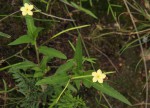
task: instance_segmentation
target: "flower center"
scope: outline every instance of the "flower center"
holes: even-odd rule
[[[26,7],[26,11],[29,11],[28,7],[27,9]]]
[[[100,78],[100,75],[97,75],[97,78]]]

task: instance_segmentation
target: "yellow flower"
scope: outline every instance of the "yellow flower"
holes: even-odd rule
[[[20,9],[22,12],[23,17],[24,16],[27,15],[27,14],[32,16],[33,14],[33,12],[31,10],[33,9],[33,5],[31,5],[27,3],[25,3],[23,8],[22,6]]]
[[[98,80],[99,83],[103,83],[103,81],[106,76],[105,73],[104,75],[100,69],[98,70],[96,71],[98,72],[92,72],[93,80],[93,82],[97,82]]]

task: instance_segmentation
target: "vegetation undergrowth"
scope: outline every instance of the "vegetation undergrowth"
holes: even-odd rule
[[[14,80],[13,86],[9,86],[6,78],[2,77],[0,85],[4,85],[0,89],[0,97],[3,101],[1,103],[1,107],[8,108],[77,108],[88,108],[93,106],[97,107],[112,108],[115,106],[110,104],[109,99],[112,100],[108,96],[116,99],[123,103],[127,106],[132,106],[131,102],[122,94],[111,86],[109,78],[113,75],[120,72],[115,65],[106,54],[95,46],[94,49],[101,53],[105,57],[106,57],[115,70],[111,70],[105,71],[100,67],[98,66],[96,57],[91,57],[89,52],[88,46],[92,47],[92,45],[86,43],[85,39],[86,38],[82,36],[81,29],[83,30],[93,26],[90,24],[81,24],[79,27],[72,14],[74,13],[78,14],[79,10],[88,16],[89,16],[95,20],[98,20],[99,16],[94,10],[85,8],[87,3],[92,9],[95,3],[99,3],[98,0],[93,1],[91,0],[80,0],[78,3],[74,0],[60,0],[59,2],[63,3],[63,8],[66,12],[68,16],[64,17],[59,17],[59,11],[57,15],[48,14],[49,9],[54,7],[51,5],[57,1],[45,0],[40,0],[41,6],[37,3],[37,4],[31,0],[22,0],[22,8],[20,5],[20,10],[6,16],[2,15],[0,16],[4,16],[0,21],[9,20],[8,17],[21,18],[25,26],[26,30],[22,30],[24,34],[20,36],[16,39],[9,43],[7,46],[11,48],[19,48],[21,45],[21,50],[5,59],[0,61],[2,65],[0,69],[0,73],[7,73],[13,82]],[[145,10],[141,8],[135,0],[131,1],[136,5],[133,5],[129,2],[127,0],[123,0],[123,4],[124,4],[130,17],[134,30],[127,30],[123,28],[120,21],[122,16],[127,13],[122,13],[119,15],[115,9],[121,10],[123,6],[114,3],[109,0],[106,0],[107,7],[106,12],[108,16],[111,16],[111,21],[114,22],[114,28],[110,29],[100,24],[97,24],[90,37],[87,38],[87,40],[91,39],[96,46],[101,46],[103,44],[110,46],[113,45],[106,40],[115,34],[116,42],[124,36],[131,35],[136,35],[138,38],[129,38],[123,45],[120,40],[120,42],[122,46],[117,53],[115,51],[115,56],[120,56],[129,49],[134,48],[140,46],[141,55],[141,59],[137,60],[134,70],[137,71],[139,67],[142,60],[143,60],[145,75],[145,104],[145,108],[148,108],[148,83],[149,77],[147,70],[147,66],[146,62],[148,58],[145,54],[144,44],[147,49],[148,38],[149,34],[146,34],[144,29],[150,26],[142,22],[140,26],[137,26],[133,15],[139,14],[148,20],[149,18],[147,10],[149,9],[148,4]],[[44,26],[35,26],[38,25],[36,21],[40,21],[48,23],[50,25],[54,25],[63,21],[69,25],[68,29],[59,28],[60,32],[56,33],[49,37],[45,40],[43,35],[47,28]],[[69,34],[70,31],[74,31],[78,35],[67,38],[69,50],[63,53],[61,50],[53,47],[57,45],[57,39],[63,39],[62,35]],[[12,36],[0,31],[0,36],[3,38],[12,38]],[[91,96],[91,102],[88,102],[88,92],[90,95],[91,91],[93,96]],[[53,65],[56,61],[60,61],[60,66]],[[135,10],[139,13],[132,13],[130,7]],[[69,57],[65,56],[72,51],[73,54]],[[68,7],[76,10],[71,13]],[[65,48],[65,44],[61,42],[61,46]],[[38,16],[46,17],[44,20]],[[96,103],[98,105],[93,105],[92,101]],[[15,58],[13,62],[8,61]],[[50,17],[53,20],[45,19]],[[112,44],[115,46],[120,46],[117,44]],[[48,44],[53,41],[53,44]],[[31,49],[32,54],[28,49]],[[50,26],[47,29],[51,29]],[[7,63],[4,66],[3,63]],[[42,7],[44,4],[45,8]],[[141,32],[142,36],[139,35]],[[92,104],[91,106],[88,104]]]

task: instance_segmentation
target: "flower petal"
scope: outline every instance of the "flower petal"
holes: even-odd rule
[[[22,14],[24,16],[28,13],[25,11],[23,11]]]
[[[93,77],[93,82],[96,82],[98,79],[95,77]]]
[[[103,83],[103,79],[99,78],[98,81],[99,83]]]
[[[107,76],[105,74],[101,74],[101,78],[103,78],[103,79]]]
[[[24,5],[25,8],[28,8],[29,6],[28,2],[27,4],[26,2]]]
[[[33,9],[33,5],[29,5],[28,9],[31,10]]]
[[[97,71],[98,74],[102,74],[102,72],[99,68]]]
[[[26,10],[25,7],[21,7],[20,10],[21,11],[25,11]]]
[[[92,72],[92,76],[96,76],[98,74],[96,72]]]
[[[28,15],[31,15],[32,17],[33,13],[32,11],[28,11],[28,13],[27,11]]]

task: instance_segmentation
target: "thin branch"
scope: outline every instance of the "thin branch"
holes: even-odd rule
[[[54,18],[61,20],[68,21],[75,21],[71,19],[67,19],[65,18],[59,17],[49,14],[43,12],[34,5],[34,8],[36,11],[44,15]],[[33,5],[34,4],[30,3],[31,4]]]
[[[109,35],[117,34],[118,35],[130,35],[128,36],[133,35],[140,34],[150,32],[150,29],[146,29],[144,30],[132,32],[122,32],[118,31],[116,32],[112,32],[104,33],[98,36],[94,37],[92,37],[93,39],[98,38]]]
[[[68,21],[73,21],[75,20],[69,19],[67,19],[59,17],[49,14],[39,11],[39,13],[40,13],[47,16],[61,20]]]
[[[103,97],[108,104],[109,108],[113,108],[112,107],[105,95],[102,93],[101,93]]]
[[[0,18],[0,22],[9,17],[19,12],[20,12],[20,10],[15,12],[14,12],[11,14],[10,14],[5,17],[1,19]]]

